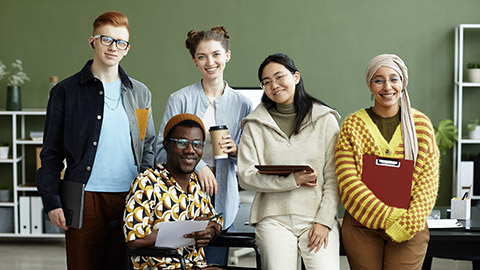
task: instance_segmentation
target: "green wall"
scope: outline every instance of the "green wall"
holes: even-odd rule
[[[184,47],[185,34],[191,29],[205,29],[222,24],[226,25],[231,35],[232,59],[228,65],[225,78],[231,86],[257,86],[256,72],[259,64],[269,53],[282,52],[291,56],[299,68],[308,91],[337,109],[343,118],[358,109],[371,105],[369,92],[364,82],[364,70],[369,60],[379,53],[395,53],[401,56],[408,66],[410,75],[409,90],[413,106],[427,114],[434,124],[445,118],[452,118],[453,103],[454,27],[462,23],[480,23],[480,0],[414,0],[394,1],[372,0],[354,1],[348,0],[264,0],[177,0],[173,1],[155,0],[128,1],[2,0],[0,4],[0,60],[7,64],[18,58],[23,60],[25,70],[32,80],[22,87],[23,107],[45,108],[49,89],[49,76],[57,75],[61,80],[78,71],[93,54],[87,42],[92,30],[92,22],[101,13],[111,10],[123,11],[130,18],[132,48],[122,64],[129,74],[145,83],[153,93],[154,117],[158,129],[168,95],[179,88],[200,80],[200,74],[192,64],[190,55]],[[448,205],[451,194],[451,151],[442,161],[439,205]],[[0,84],[0,107],[4,107],[6,96],[5,79]],[[4,126],[9,125],[2,117],[0,136],[9,136]],[[471,106],[471,112],[480,115],[479,106]],[[2,175],[8,175],[8,168],[1,166]],[[480,61],[480,51],[471,55]],[[477,101],[480,95],[472,95]]]

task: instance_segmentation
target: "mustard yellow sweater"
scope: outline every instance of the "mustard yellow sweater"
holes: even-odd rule
[[[414,168],[410,205],[408,210],[389,206],[380,201],[366,186],[361,180],[363,154],[394,158],[404,158],[404,148],[400,125],[397,128],[390,142],[386,141],[365,110],[360,110],[346,118],[342,125],[335,149],[336,174],[338,179],[340,193],[345,209],[357,220],[370,229],[383,229],[395,242],[402,242],[410,239],[418,232],[425,228],[426,219],[434,206],[437,196],[439,180],[439,152],[435,141],[434,130],[428,117],[416,110],[412,110],[417,136],[419,150],[416,164]]]

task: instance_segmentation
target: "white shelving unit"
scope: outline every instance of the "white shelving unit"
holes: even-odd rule
[[[462,133],[464,94],[464,92],[471,91],[480,91],[480,83],[464,82],[464,68],[465,66],[464,57],[466,29],[471,35],[474,30],[468,31],[470,29],[478,29],[478,32],[473,34],[480,36],[480,24],[460,24],[455,30],[455,44],[454,91],[454,123],[458,128],[458,136],[456,145],[454,146],[453,157],[453,179],[452,192],[453,196],[461,197],[463,194],[459,194],[461,189],[460,179],[462,179],[462,169],[461,171],[462,153],[466,147],[473,145],[480,145],[480,140],[475,140],[469,139]],[[472,199],[480,199],[480,194],[472,194]],[[465,102],[478,102],[478,100],[473,101],[469,100],[465,100]]]
[[[0,203],[0,207],[13,207],[14,229],[14,233],[0,233],[0,237],[12,237],[35,238],[63,238],[65,234],[41,233],[21,233],[20,226],[19,201],[20,196],[27,192],[37,192],[36,186],[31,184],[36,182],[35,179],[26,179],[26,145],[42,146],[42,141],[35,141],[28,138],[28,134],[26,134],[26,118],[30,116],[46,116],[46,109],[24,109],[21,111],[10,111],[0,110],[0,117],[11,117],[12,140],[10,153],[12,155],[7,159],[0,160],[0,163],[4,163],[11,164],[12,168],[13,201]],[[18,128],[20,128],[20,131],[18,135]]]

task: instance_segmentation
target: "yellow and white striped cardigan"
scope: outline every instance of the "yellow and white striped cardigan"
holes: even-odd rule
[[[360,110],[346,118],[342,125],[335,149],[336,174],[338,179],[340,193],[345,209],[356,219],[370,229],[383,229],[395,242],[402,242],[410,239],[418,232],[425,228],[426,219],[434,206],[437,196],[439,181],[439,152],[435,140],[434,131],[431,123],[427,116],[416,110],[412,110],[419,149],[417,160],[414,168],[410,206],[407,210],[389,206],[380,201],[366,186],[361,180],[363,154],[394,158],[404,158],[404,147],[400,125],[397,128],[390,142],[386,141],[365,110]]]

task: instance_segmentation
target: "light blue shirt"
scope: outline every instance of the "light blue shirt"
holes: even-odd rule
[[[167,122],[172,117],[181,113],[190,113],[196,115],[202,120],[209,105],[209,103],[204,93],[201,81],[181,89],[171,94],[167,102],[165,112],[162,121],[157,139],[156,152],[156,162],[165,163],[167,158],[166,152],[163,146],[163,132]],[[215,196],[215,209],[217,213],[223,212],[224,222],[224,229],[229,228],[235,219],[240,204],[238,189],[238,183],[235,171],[236,157],[230,157],[227,159],[220,159],[216,160],[216,177],[218,184],[218,192]],[[216,112],[215,117],[217,125],[227,125],[229,133],[238,146],[241,133],[240,122],[245,117],[252,111],[252,103],[247,97],[235,91],[225,82],[226,86],[222,96],[215,98],[215,102]],[[207,165],[202,159],[196,167],[196,171],[198,171]]]
[[[110,83],[103,83],[104,91],[105,95],[104,100],[104,112],[102,125],[95,158],[91,174],[85,189],[94,192],[125,192],[129,190],[131,183],[138,173],[133,152],[129,121],[123,102],[121,94],[121,80]]]

